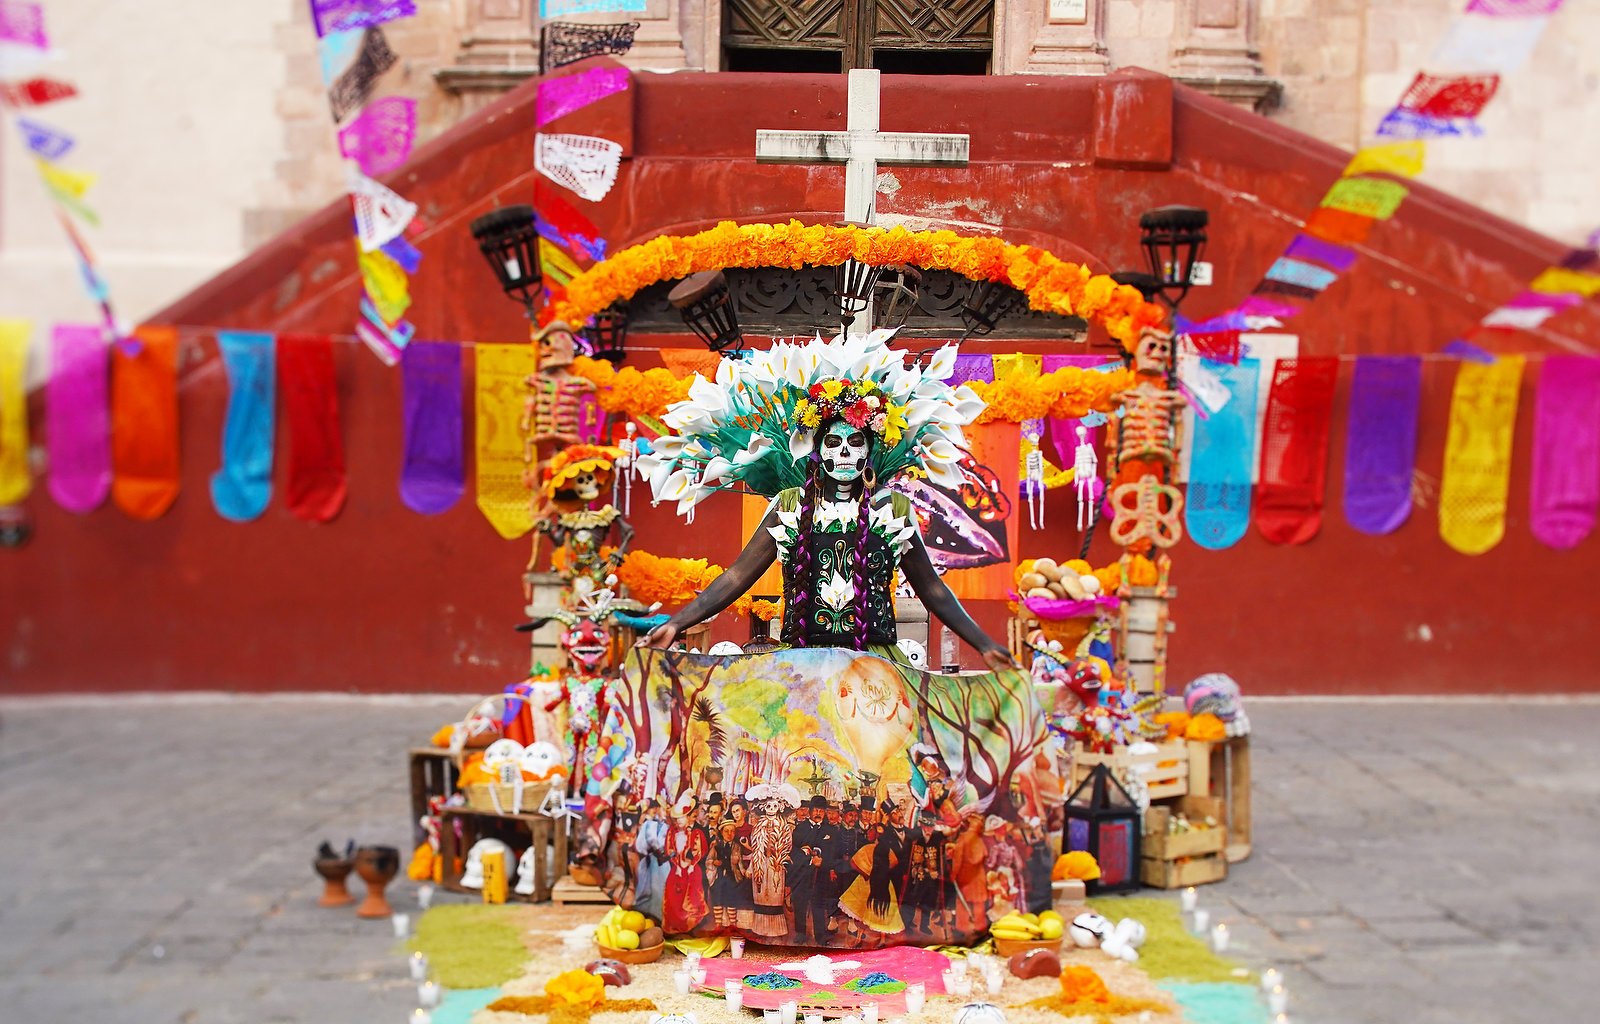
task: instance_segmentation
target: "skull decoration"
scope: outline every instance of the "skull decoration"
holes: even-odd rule
[[[549,778],[564,767],[562,753],[553,743],[540,741],[528,745],[523,751],[520,758],[520,768],[524,776],[535,781],[541,781]]]
[[[570,327],[563,321],[553,321],[537,334],[538,352],[538,364],[541,371],[570,366],[575,358],[576,350],[576,342]]]
[[[979,1001],[965,1004],[958,1009],[954,1016],[954,1024],[1006,1024],[1007,1019],[1001,1007],[991,1003]]]
[[[530,845],[522,854],[517,865],[517,881],[513,890],[519,895],[530,896],[535,895],[535,858],[538,852],[538,845]]]
[[[561,635],[560,644],[570,663],[581,675],[590,676],[598,673],[609,652],[611,636],[609,630],[594,619],[585,617],[572,624]]]
[[[523,745],[514,740],[503,738],[493,742],[485,749],[482,761],[484,769],[491,772],[497,772],[502,765],[517,765],[524,752]]]
[[[481,889],[484,883],[483,858],[487,853],[499,853],[503,858],[508,874],[514,870],[510,848],[502,841],[491,838],[478,840],[469,850],[460,884],[467,888]]]
[[[910,638],[900,638],[896,645],[905,656],[912,667],[924,671],[927,667],[926,648],[919,642]]]
[[[578,499],[585,502],[593,501],[599,498],[601,492],[598,476],[593,472],[586,469],[577,473],[571,481],[571,489]]]
[[[862,475],[866,468],[868,459],[868,440],[866,432],[843,421],[837,421],[830,425],[821,442],[821,459],[824,472],[831,480],[843,483],[853,482]]]
[[[1170,367],[1173,355],[1173,341],[1171,333],[1147,326],[1141,333],[1134,355],[1134,368],[1137,373],[1143,375],[1165,375]]]
[[[742,648],[736,643],[724,640],[712,645],[707,654],[717,656],[736,656],[744,653]]]

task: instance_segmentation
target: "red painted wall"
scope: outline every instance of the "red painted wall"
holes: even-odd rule
[[[466,497],[453,511],[431,519],[407,511],[397,499],[400,377],[353,344],[337,353],[350,477],[350,505],[332,525],[304,525],[276,503],[259,521],[237,526],[212,511],[206,484],[218,461],[226,389],[210,333],[217,327],[348,332],[358,288],[346,207],[335,203],[152,319],[186,326],[182,391],[184,494],[158,522],[132,523],[109,506],[82,518],[59,511],[39,488],[28,504],[38,529],[28,548],[0,553],[0,678],[6,691],[161,689],[486,691],[513,679],[526,661],[517,633],[524,541],[501,541]],[[1345,527],[1338,506],[1344,421],[1336,421],[1324,531],[1305,547],[1277,548],[1251,534],[1233,549],[1213,554],[1184,543],[1176,552],[1172,678],[1226,669],[1254,693],[1522,692],[1594,689],[1597,660],[1586,643],[1595,603],[1581,584],[1600,573],[1600,541],[1563,555],[1538,546],[1525,527],[1534,360],[1523,390],[1506,541],[1482,558],[1461,557],[1443,546],[1431,504],[1389,538],[1368,538]],[[1147,207],[1182,201],[1210,209],[1217,285],[1196,293],[1184,310],[1196,317],[1220,310],[1250,288],[1338,173],[1346,154],[1142,71],[1102,78],[885,78],[883,128],[972,133],[971,168],[893,168],[898,190],[879,196],[880,212],[1038,244],[1106,270],[1137,266],[1135,217]],[[633,89],[549,126],[622,140],[627,154],[616,188],[601,205],[576,200],[616,246],[725,219],[835,219],[843,201],[840,169],[757,165],[752,156],[756,127],[843,127],[843,77],[678,74],[636,76]],[[1358,267],[1294,324],[1307,354],[1435,352],[1563,253],[1555,243],[1419,186],[1396,220],[1376,230]],[[413,282],[418,337],[506,341],[525,336],[519,309],[499,294],[465,230],[469,219],[497,205],[532,199],[533,86],[527,86],[427,146],[390,183],[422,206],[424,266]],[[737,550],[737,502],[724,496],[687,531],[636,491],[639,544],[660,554],[698,554],[726,564]],[[1438,478],[1454,364],[1431,362],[1426,375],[1419,470]],[[1497,347],[1535,353],[1598,343],[1600,320],[1591,306],[1552,321],[1548,335],[1507,335]],[[1023,555],[1058,554],[1077,547],[1075,533],[1024,534]],[[974,610],[997,633],[1005,609],[989,603]],[[1070,497],[1052,498],[1052,525],[1069,519]]]

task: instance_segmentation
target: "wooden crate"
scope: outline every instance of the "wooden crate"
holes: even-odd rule
[[[555,884],[551,893],[551,900],[558,905],[579,904],[610,904],[614,901],[607,892],[598,886],[586,885],[578,882],[569,875],[564,875]]]
[[[1188,795],[1164,805],[1152,805],[1144,815],[1144,833],[1141,844],[1141,856],[1151,859],[1171,861],[1224,852],[1226,845],[1226,828],[1221,826],[1223,806],[1219,798]],[[1219,821],[1219,827],[1202,829],[1176,834],[1169,832],[1170,820],[1179,813],[1193,821],[1202,821],[1208,817]]]
[[[1157,662],[1156,641],[1159,609],[1177,596],[1177,587],[1169,586],[1165,598],[1157,597],[1155,587],[1132,587],[1132,597],[1127,600],[1127,631],[1117,630],[1115,634],[1119,653],[1125,664],[1127,677],[1136,691],[1142,693],[1154,693]],[[1170,636],[1176,629],[1176,625],[1168,616],[1165,632]]]
[[[508,898],[531,902],[547,902],[557,881],[565,875],[568,855],[566,830],[550,817],[532,814],[508,815],[462,807],[446,807],[441,814],[440,855],[443,865],[441,886],[449,891],[465,893],[479,892],[459,884],[466,854],[478,839],[496,838],[506,842],[517,859],[530,844],[543,852],[534,860],[534,891],[531,896],[512,892]],[[460,838],[455,834],[458,823],[462,829]],[[515,860],[509,867],[516,868]]]
[[[1241,861],[1250,856],[1252,845],[1250,748],[1248,735],[1215,743],[1188,741],[1189,765],[1189,794],[1197,796],[1215,796],[1223,801],[1223,813],[1220,817],[1227,829],[1229,838],[1226,856],[1230,863]]]
[[[1218,853],[1182,860],[1172,861],[1141,858],[1140,878],[1145,885],[1162,889],[1184,888],[1224,880],[1227,874],[1228,862],[1223,854]]]
[[[1106,763],[1120,780],[1131,776],[1140,769],[1152,800],[1181,796],[1189,792],[1190,753],[1183,740],[1158,743],[1156,752],[1130,756],[1126,747],[1119,747],[1109,754],[1090,753],[1080,744],[1074,744],[1071,783],[1068,789],[1069,794],[1086,778],[1095,765]]]
[[[448,749],[429,746],[414,748],[408,752],[410,789],[411,819],[414,835],[413,844],[419,844],[426,839],[426,833],[421,824],[421,818],[428,814],[428,801],[435,796],[447,797],[455,790],[458,773]]]

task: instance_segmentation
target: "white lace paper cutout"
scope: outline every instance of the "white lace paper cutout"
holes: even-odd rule
[[[368,252],[380,249],[384,244],[400,236],[417,212],[417,206],[354,168],[348,170],[348,191],[353,202],[361,248]]]
[[[571,134],[537,134],[536,140],[535,166],[540,173],[590,201],[599,202],[615,184],[623,148],[617,142],[590,136]]]

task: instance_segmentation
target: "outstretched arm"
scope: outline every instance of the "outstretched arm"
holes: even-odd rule
[[[768,528],[779,525],[775,509],[765,516],[747,544],[731,566],[719,576],[685,607],[639,641],[639,645],[659,649],[669,648],[679,632],[712,617],[729,606],[752,587],[773,563],[777,555],[776,543]]]
[[[1016,667],[1008,649],[985,634],[963,607],[934,569],[921,539],[918,535],[901,559],[901,567],[913,590],[935,616],[981,654],[986,665],[996,671]]]

